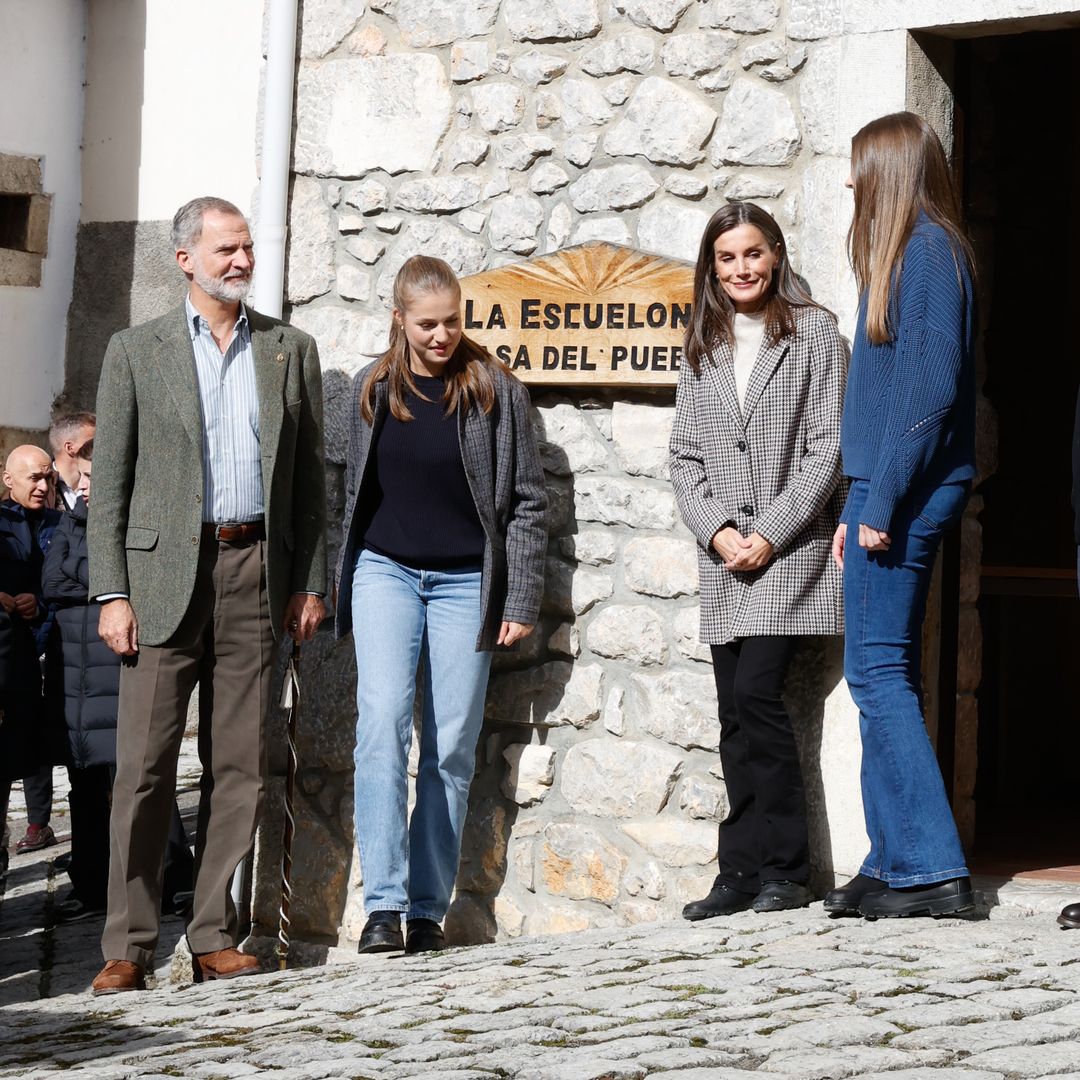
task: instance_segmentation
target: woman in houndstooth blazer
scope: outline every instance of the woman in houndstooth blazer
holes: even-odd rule
[[[721,760],[731,809],[719,828],[719,871],[708,897],[685,906],[684,918],[703,919],[742,910],[776,911],[810,903],[808,843],[803,783],[791,723],[782,699],[786,674],[800,636],[842,633],[841,580],[830,560],[830,545],[841,507],[839,433],[847,355],[833,315],[814,302],[790,267],[782,232],[770,214],[750,203],[732,203],[715,213],[706,228],[697,260],[693,317],[679,379],[670,452],[671,475],[683,520],[698,539],[702,641],[710,645],[719,702]]]
[[[501,365],[462,333],[460,288],[450,266],[438,259],[417,255],[405,262],[395,279],[390,344],[386,354],[355,377],[348,457],[344,545],[338,569],[337,633],[353,632],[357,663],[357,737],[355,753],[355,821],[368,919],[359,942],[359,952],[432,951],[444,946],[441,926],[454,884],[493,648],[512,646],[531,632],[539,613],[546,542],[544,477],[530,421],[528,390]],[[407,769],[418,680],[422,705],[415,807],[409,821]],[[404,940],[399,923],[403,914],[409,927]]]

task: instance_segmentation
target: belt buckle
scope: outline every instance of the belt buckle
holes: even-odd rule
[[[232,531],[237,526],[227,523],[224,523],[215,525],[214,539],[219,542],[229,542],[228,538],[222,535],[224,531]]]

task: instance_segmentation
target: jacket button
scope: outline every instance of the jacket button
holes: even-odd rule
[[[196,494],[195,499],[196,503],[201,503],[201,494]]]
[[[196,536],[192,536],[191,539],[192,544],[198,544],[198,537]]]
[[[741,512],[747,515],[751,515],[752,516],[754,512],[753,507],[748,504],[744,504],[741,508]]]
[[[741,452],[745,452],[747,448],[747,443],[743,440],[739,440],[737,443],[737,447]]]

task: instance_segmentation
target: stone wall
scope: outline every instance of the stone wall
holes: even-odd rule
[[[793,260],[825,303],[850,311],[842,262],[845,165],[835,132],[839,54],[826,4],[787,0],[368,0],[306,0],[302,18],[287,283],[291,322],[317,336],[324,364],[331,505],[341,512],[349,379],[385,345],[392,276],[414,252],[440,255],[463,275],[596,238],[693,260],[706,221],[725,199],[753,199],[776,214],[786,231]],[[551,494],[548,582],[541,625],[522,651],[495,663],[450,934],[467,941],[658,919],[706,889],[715,871],[716,825],[727,807],[717,748],[719,728],[707,649],[698,643],[694,541],[679,522],[665,466],[674,392],[537,394],[535,417]],[[351,836],[352,644],[320,640],[307,650],[302,728],[294,935],[322,942],[357,938],[363,919]],[[862,850],[854,714],[840,675],[839,641],[817,641],[799,654],[788,690],[805,756],[819,883],[853,867]],[[267,930],[277,919],[276,868],[283,756],[280,750],[256,876],[255,923]],[[822,757],[838,766],[840,783],[823,782]]]

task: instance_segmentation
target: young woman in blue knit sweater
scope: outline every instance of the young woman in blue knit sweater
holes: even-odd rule
[[[925,120],[906,112],[878,118],[857,133],[852,144],[854,215],[849,235],[849,252],[861,295],[841,430],[843,469],[853,481],[832,551],[843,571],[846,627],[845,677],[861,716],[863,805],[870,850],[856,879],[826,895],[826,911],[876,917],[950,914],[973,906],[965,859],[921,709],[920,676],[921,629],[934,560],[941,537],[960,520],[975,475],[972,253],[962,228],[959,202],[940,141]]]

